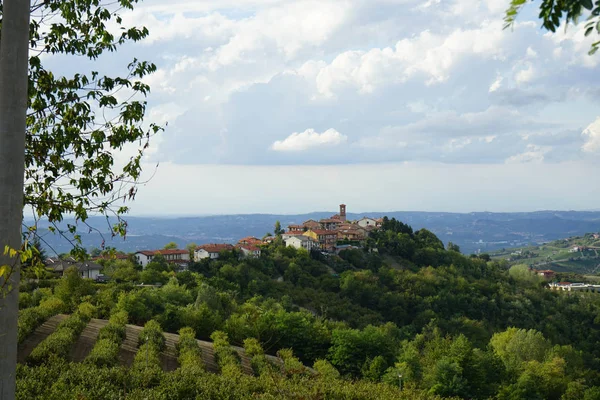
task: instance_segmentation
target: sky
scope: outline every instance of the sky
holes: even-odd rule
[[[347,203],[349,212],[406,210],[467,212],[474,211],[527,211],[548,209],[577,210],[598,209],[600,165],[600,88],[597,81],[600,56],[586,55],[594,37],[583,37],[583,24],[551,33],[539,29],[537,3],[527,4],[513,29],[503,30],[503,16],[509,0],[145,0],[121,15],[126,24],[148,27],[150,36],[96,63],[110,70],[125,66],[133,57],[153,61],[159,69],[145,80],[151,87],[148,120],[167,125],[165,131],[154,138],[144,160],[146,179],[131,206],[131,215],[193,215],[243,213],[297,213],[336,209],[339,203]],[[47,62],[67,72],[70,67],[51,55]],[[125,159],[136,150],[133,144],[116,157]]]

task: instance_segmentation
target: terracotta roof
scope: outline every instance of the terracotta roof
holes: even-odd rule
[[[323,223],[341,223],[342,221],[338,219],[328,218],[330,219],[321,219],[320,222]]]
[[[260,251],[261,249],[259,247],[252,245],[238,245],[235,247],[243,248],[249,251],[253,251],[252,252],[256,251]]]
[[[166,255],[185,254],[189,254],[189,252],[188,250],[170,249],[162,249],[164,250],[159,250],[156,252],[157,254]]]
[[[152,256],[160,254],[160,255],[164,255],[185,254],[189,254],[189,250],[169,249],[163,249],[161,250],[149,250],[139,251],[135,253],[138,254],[143,254],[147,256]]]
[[[258,239],[259,238],[248,236],[250,237],[246,237],[239,240],[238,243],[254,244],[258,244],[262,243],[262,240]]]
[[[210,253],[218,253],[222,251],[229,250],[233,249],[233,246],[230,244],[207,244],[196,247],[196,251],[201,249],[206,251]]]

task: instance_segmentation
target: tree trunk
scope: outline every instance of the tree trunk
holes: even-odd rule
[[[30,0],[3,0],[0,54],[0,266],[8,265],[12,267],[12,273],[8,279],[0,278],[0,285],[5,284],[0,296],[0,399],[5,400],[15,399],[17,344],[18,288],[20,276],[18,258],[11,258],[4,254],[5,245],[18,250],[21,245],[21,230],[23,207],[24,164],[27,100],[28,58]]]

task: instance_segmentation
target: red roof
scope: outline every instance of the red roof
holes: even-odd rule
[[[188,250],[170,249],[165,249],[161,250],[158,250],[154,253],[157,254],[166,255],[185,254],[189,254],[189,252]]]
[[[249,251],[256,252],[254,251],[258,251],[262,250],[260,248],[253,245],[249,245],[249,244],[247,245],[238,245],[235,247],[242,248],[243,248]]]
[[[139,251],[135,253],[140,253],[145,255],[147,256],[151,256],[160,254],[163,255],[184,254],[189,254],[189,250],[169,249],[163,249],[159,250],[149,250]]]
[[[249,236],[250,237],[246,237],[239,240],[238,243],[253,244],[259,244],[263,242],[259,239],[258,238]]]
[[[233,249],[233,246],[229,244],[207,244],[199,246],[198,245],[197,250],[198,250],[202,249],[210,253],[218,253],[222,251],[229,250]]]

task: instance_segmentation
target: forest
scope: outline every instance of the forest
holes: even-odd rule
[[[415,230],[398,220],[385,218],[382,228],[371,233],[363,249],[344,250],[337,256],[286,247],[280,239],[263,247],[260,258],[242,258],[234,251],[222,253],[219,259],[192,263],[187,271],[176,271],[165,260],[157,258],[143,270],[132,261],[107,257],[102,261],[109,283],[97,283],[80,277],[76,270],[68,270],[63,278],[27,276],[20,287],[19,340],[23,344],[49,317],[67,315],[54,331],[33,349],[18,369],[17,394],[19,399],[101,399],[136,398],[167,399],[200,398],[229,399],[250,398],[277,399],[397,399],[454,398],[477,399],[600,399],[599,359],[600,295],[593,293],[564,293],[547,290],[544,280],[520,266],[513,266],[485,255],[464,256],[454,244],[446,245],[427,229]],[[71,348],[91,320],[105,320],[94,345],[83,362],[75,362],[68,357]],[[139,325],[138,351],[129,366],[118,361],[126,326]],[[177,367],[163,372],[159,360],[168,334],[178,334],[176,347]],[[211,342],[218,373],[208,372],[198,340]],[[234,345],[244,349],[244,359],[235,349]],[[243,368],[247,360],[250,373]]]

